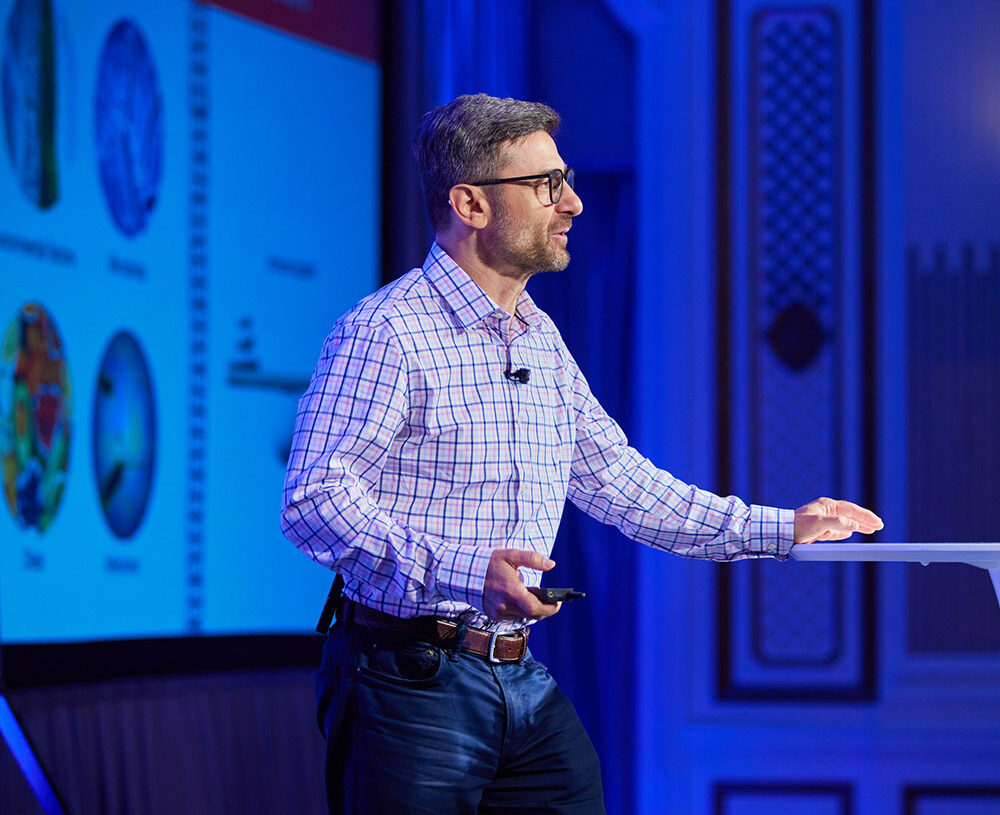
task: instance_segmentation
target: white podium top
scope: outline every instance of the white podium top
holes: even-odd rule
[[[993,542],[973,543],[891,543],[822,542],[818,543],[794,545],[790,553],[792,558],[802,561],[879,561],[916,562],[926,565],[930,563],[953,562],[966,563],[989,571],[997,598],[1000,603],[1000,543]]]
[[[811,544],[792,546],[791,557],[804,561],[895,561],[927,563],[950,562],[961,562],[987,569],[1000,568],[1000,543],[877,543],[837,542],[829,543],[820,542]]]

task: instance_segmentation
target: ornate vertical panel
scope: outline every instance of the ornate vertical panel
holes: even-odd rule
[[[841,492],[839,398],[841,349],[836,340],[839,313],[836,282],[841,252],[841,163],[840,49],[837,19],[831,9],[763,11],[754,18],[751,37],[749,242],[751,287],[750,386],[752,492],[766,502],[792,506],[806,495]],[[835,585],[841,566],[824,564],[817,569],[768,569],[757,563],[753,568],[753,654],[770,664],[829,664],[841,649],[838,614],[843,597]],[[810,625],[799,630],[787,625],[789,606],[806,611]]]
[[[839,30],[832,10],[763,11],[754,18],[751,38],[749,239],[751,287],[751,463],[754,490],[766,500],[781,500],[825,485],[828,490],[840,488],[839,366],[841,349],[835,338],[840,320],[837,283],[841,252],[841,131]],[[810,455],[803,455],[803,440],[808,438]]]
[[[845,308],[842,291],[856,269],[845,248],[845,236],[860,220],[858,207],[845,206],[845,136],[854,119],[845,114],[844,65],[840,12],[833,6],[756,6],[746,37],[747,79],[738,138],[744,139],[745,175],[735,183],[745,189],[746,201],[736,214],[745,218],[746,260],[737,264],[734,302],[732,356],[746,367],[731,378],[732,402],[745,416],[741,438],[734,446],[736,489],[758,502],[791,507],[818,495],[847,493],[848,446],[859,442],[857,420],[845,417],[845,399],[857,394],[857,382],[845,382],[845,348],[858,346],[856,305]],[[720,574],[720,697],[725,698],[867,698],[873,692],[870,636],[866,629],[872,577],[864,567],[834,564],[784,565],[755,561]]]

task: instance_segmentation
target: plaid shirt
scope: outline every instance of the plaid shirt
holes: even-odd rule
[[[597,520],[612,524],[633,540],[685,556],[725,560],[756,556],[787,558],[792,539],[794,513],[720,497],[687,484],[654,466],[629,445],[622,431],[600,406],[550,318],[523,292],[512,320],[434,243],[424,265],[362,300],[336,323],[325,342],[309,387],[300,400],[284,490],[282,532],[308,556],[343,575],[348,598],[399,617],[463,615],[473,625],[489,624],[482,612],[482,589],[492,549],[515,548],[550,554],[566,497]],[[529,369],[529,382],[509,381],[504,371]],[[523,570],[528,585],[539,585],[540,572]]]

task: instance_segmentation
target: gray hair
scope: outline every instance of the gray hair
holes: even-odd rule
[[[443,230],[449,223],[449,191],[455,185],[494,177],[506,161],[504,148],[507,143],[539,131],[555,134],[560,122],[560,116],[546,104],[480,94],[460,96],[446,105],[433,109],[424,115],[413,138],[412,147],[418,163],[422,190],[429,219],[434,230]]]

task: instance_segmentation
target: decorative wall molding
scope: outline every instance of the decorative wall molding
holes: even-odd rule
[[[993,815],[1000,810],[1000,785],[914,785],[904,788],[902,810],[904,815],[948,815],[958,806],[964,815]]]
[[[822,813],[826,815],[854,815],[854,789],[848,784],[836,783],[788,781],[768,782],[719,782],[714,787],[714,815],[739,815],[762,812],[762,807],[773,807],[773,812],[788,811],[788,807],[794,807],[794,812]]]

